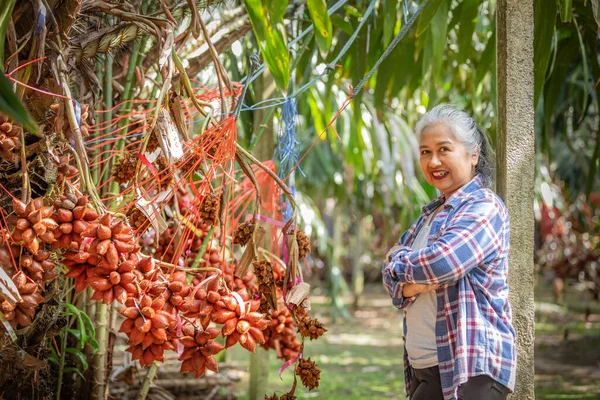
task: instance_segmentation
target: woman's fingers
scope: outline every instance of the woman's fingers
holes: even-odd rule
[[[390,249],[386,255],[386,262],[388,265],[391,260],[391,257],[393,253],[400,249],[403,246],[396,244]]]

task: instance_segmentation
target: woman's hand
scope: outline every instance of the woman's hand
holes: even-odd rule
[[[392,254],[404,246],[397,244],[396,243],[387,253],[385,259],[386,264],[389,264],[391,259]]]
[[[416,284],[410,283],[403,286],[402,294],[404,298],[412,297],[418,294],[425,293],[430,291],[435,290],[441,286],[439,285],[430,285]]]

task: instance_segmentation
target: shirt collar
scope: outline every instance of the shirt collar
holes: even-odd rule
[[[444,194],[441,195],[437,198],[422,208],[423,215],[426,216],[430,214],[435,210],[441,205],[454,208],[461,203],[464,198],[471,193],[483,187],[483,181],[482,177],[478,173],[474,178],[451,195],[447,201]]]

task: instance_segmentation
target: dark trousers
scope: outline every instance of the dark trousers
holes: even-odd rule
[[[458,389],[458,400],[505,400],[509,393],[509,389],[499,383],[492,378],[486,375],[482,375],[471,378]],[[413,369],[410,397],[411,400],[444,400],[442,392],[439,368],[436,366],[424,369]]]

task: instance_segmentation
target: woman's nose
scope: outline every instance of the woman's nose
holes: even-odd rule
[[[437,167],[441,165],[441,163],[437,155],[435,154],[433,154],[430,159],[429,164],[430,167]]]

